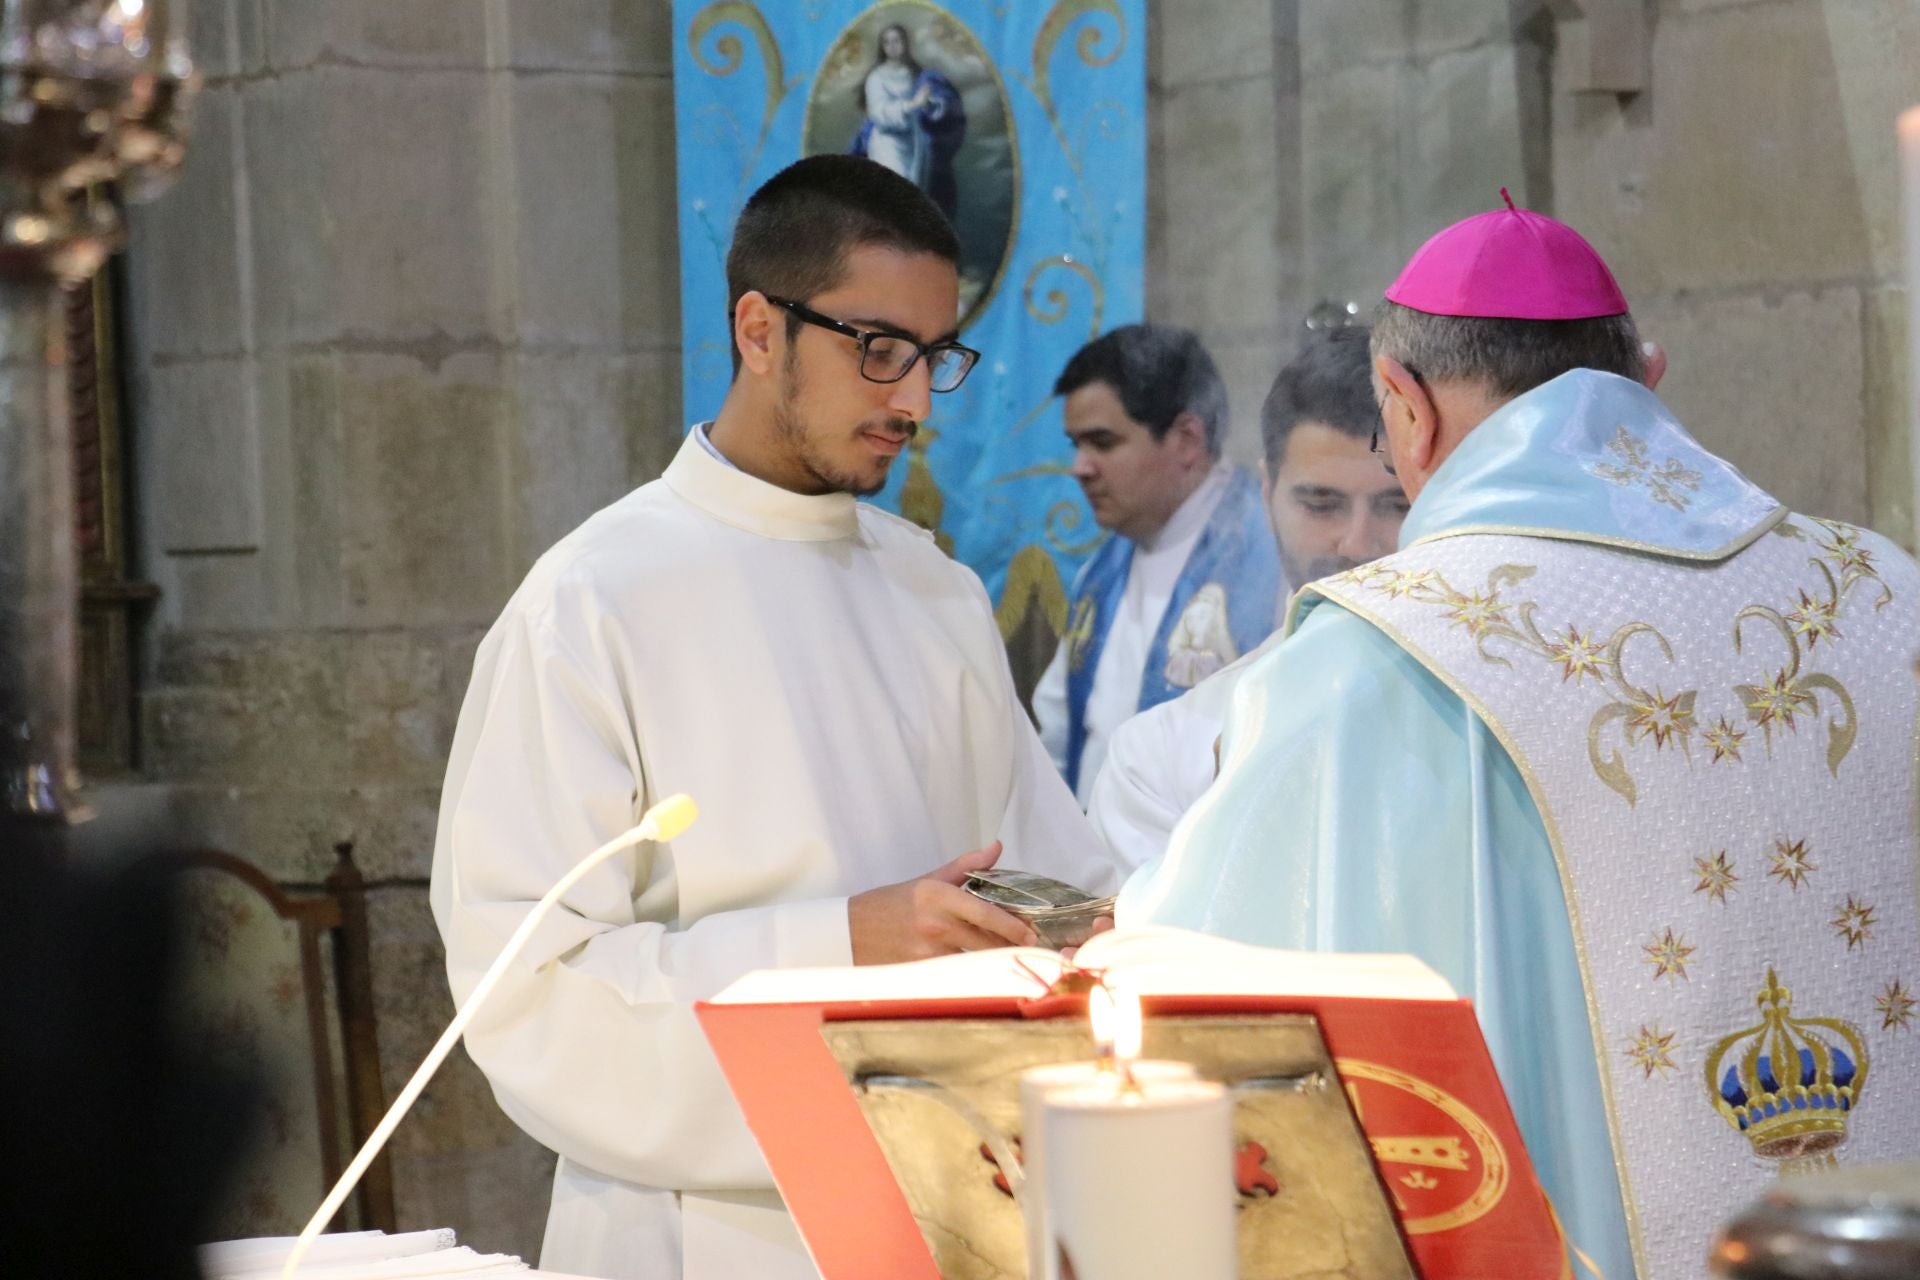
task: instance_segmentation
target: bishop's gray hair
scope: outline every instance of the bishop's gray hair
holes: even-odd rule
[[[1647,363],[1631,314],[1579,320],[1527,320],[1432,315],[1384,299],[1375,311],[1371,327],[1371,356],[1389,356],[1430,384],[1457,381],[1483,384],[1492,394],[1511,399],[1574,369],[1596,369],[1643,382]]]

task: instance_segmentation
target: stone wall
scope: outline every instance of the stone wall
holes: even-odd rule
[[[142,567],[164,590],[149,636],[143,709],[144,785],[107,788],[101,808],[164,823],[187,838],[240,853],[285,882],[316,883],[337,841],[351,840],[369,881],[385,1080],[397,1091],[451,1010],[425,894],[440,781],[476,641],[538,552],[593,510],[659,471],[678,439],[678,306],[670,29],[665,3],[591,0],[198,0],[189,7],[205,84],[188,169],[165,198],[136,210],[130,251],[132,380]],[[407,1226],[457,1224],[473,1243],[533,1254],[540,1238],[551,1158],[504,1119],[472,1064],[458,1053],[394,1140],[400,1215]]]
[[[1673,369],[1661,392],[1702,439],[1798,510],[1874,525],[1912,547],[1913,517],[1904,396],[1905,306],[1894,117],[1920,98],[1920,7],[1909,0],[1666,0],[1658,6],[1650,90],[1631,101],[1555,92],[1551,124],[1556,210],[1588,231],[1619,275],[1647,335],[1669,347]],[[1585,38],[1583,24],[1571,23],[1562,32],[1570,42]]]
[[[440,776],[476,640],[536,554],[584,515],[662,467],[680,433],[670,22],[659,0],[193,0],[207,88],[183,181],[134,219],[131,345],[141,569],[164,588],[145,663],[143,778],[101,792],[108,822],[133,815],[247,856],[288,882],[317,882],[337,840],[352,840],[371,881],[385,1079],[397,1089],[450,1010],[425,891]],[[1702,436],[1798,507],[1910,533],[1899,358],[1904,346],[1891,117],[1920,94],[1920,8],[1910,0],[1659,0],[1649,90],[1629,98],[1572,93],[1567,69],[1589,32],[1521,0],[1151,0],[1148,313],[1198,329],[1225,367],[1234,409],[1233,454],[1258,456],[1257,406],[1318,300],[1370,301],[1427,233],[1496,202],[1498,187],[1581,226],[1613,261],[1646,326],[1674,355],[1666,393]],[[395,1141],[404,1225],[456,1224],[474,1244],[536,1251],[551,1159],[514,1130],[458,1054]]]
[[[1231,416],[1228,453],[1245,462],[1259,457],[1258,411],[1278,367],[1274,352],[1288,345],[1304,314],[1299,275],[1299,209],[1291,180],[1298,167],[1296,6],[1267,0],[1187,0],[1179,4],[1149,2],[1148,92],[1149,96],[1147,317],[1193,328],[1213,354],[1227,383]]]

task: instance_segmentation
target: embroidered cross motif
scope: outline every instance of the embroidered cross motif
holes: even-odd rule
[[[1685,466],[1676,459],[1667,459],[1656,466],[1651,460],[1646,443],[1620,425],[1615,436],[1605,448],[1620,461],[1591,463],[1586,469],[1593,475],[1621,487],[1646,489],[1654,501],[1683,514],[1692,503],[1685,493],[1699,490],[1702,479],[1701,473]]]

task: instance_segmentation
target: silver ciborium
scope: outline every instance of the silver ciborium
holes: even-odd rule
[[[61,288],[91,276],[120,243],[122,229],[111,202],[84,199],[88,187],[110,181],[135,198],[158,189],[184,156],[183,114],[195,80],[170,0],[0,0],[0,831],[64,825],[85,816],[75,794],[75,537]]]

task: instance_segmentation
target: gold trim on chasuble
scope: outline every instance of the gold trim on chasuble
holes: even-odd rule
[[[1644,1274],[1647,1269],[1642,1233],[1624,1154],[1624,1144],[1614,1102],[1612,1072],[1593,988],[1589,952],[1557,819],[1539,780],[1519,745],[1479,698],[1452,677],[1447,670],[1382,615],[1333,590],[1330,585],[1348,574],[1306,585],[1296,592],[1288,621],[1289,632],[1299,623],[1298,614],[1310,592],[1351,611],[1383,632],[1459,698],[1485,724],[1512,759],[1543,821],[1560,879],[1582,980],[1583,995],[1601,1084],[1613,1165],[1623,1191],[1623,1207],[1636,1269]]]
[[[1700,689],[1644,688],[1629,681],[1621,668],[1628,645],[1657,647],[1670,664],[1676,656],[1670,640],[1648,621],[1544,632],[1536,620],[1537,602],[1514,597],[1537,567],[1503,563],[1488,571],[1483,585],[1461,591],[1436,570],[1375,563],[1302,588],[1289,607],[1288,630],[1298,626],[1308,591],[1331,600],[1379,628],[1467,705],[1509,753],[1542,817],[1566,903],[1605,1103],[1608,1131],[1636,1268],[1647,1272],[1648,1257],[1616,1104],[1613,1055],[1598,1008],[1590,948],[1559,822],[1540,778],[1519,744],[1487,705],[1401,629],[1363,601],[1362,591],[1443,611],[1450,628],[1465,629],[1482,661],[1511,669],[1512,660],[1487,648],[1495,642],[1559,670],[1561,685],[1592,686],[1603,700],[1587,724],[1587,756],[1596,777],[1633,807],[1639,795],[1624,754],[1651,741],[1656,757],[1672,746],[1693,767],[1696,734],[1707,766],[1743,764],[1752,728],[1760,728],[1764,752],[1828,711],[1822,696],[1833,700],[1825,761],[1835,777],[1858,737],[1858,712],[1847,688],[1830,674],[1802,671],[1824,641],[1828,650],[1845,639],[1839,621],[1850,596],[1863,581],[1879,586],[1876,612],[1894,599],[1856,529],[1835,521],[1811,521],[1811,530],[1786,520],[1784,507],[1736,542],[1742,549],[1769,531],[1817,545],[1810,562],[1821,578],[1783,610],[1757,603],[1738,610],[1729,629],[1735,652],[1743,653],[1743,626],[1756,620],[1780,636],[1787,650],[1782,666],[1748,684],[1709,692],[1719,701],[1737,697],[1738,706],[1703,724]],[[1729,1125],[1749,1139],[1755,1153],[1793,1168],[1831,1160],[1866,1078],[1868,1054],[1858,1029],[1836,1018],[1791,1016],[1790,994],[1770,968],[1757,998],[1763,1016],[1757,1025],[1723,1036],[1705,1062],[1711,1102]],[[1675,1072],[1676,1032],[1649,1020],[1620,1051],[1647,1079]],[[1652,934],[1640,949],[1656,981],[1683,981],[1695,947],[1671,926]],[[1738,857],[1716,850],[1693,861],[1694,891],[1723,906],[1741,886]],[[1803,839],[1781,839],[1763,882],[1796,891],[1817,868]],[[1873,908],[1849,895],[1831,924],[1850,952],[1872,936]],[[1906,1029],[1920,1003],[1894,978],[1875,1001],[1887,1027]],[[1914,830],[1920,835],[1920,723],[1916,717]],[[1772,1070],[1780,1061],[1802,1067],[1783,1081]],[[1439,538],[1483,531],[1462,529],[1422,539],[1407,550]],[[1611,539],[1565,539],[1631,547]]]
[[[1422,536],[1400,550],[1404,552],[1438,541],[1463,536],[1511,536],[1580,543],[1637,552],[1669,559],[1693,562],[1717,562],[1737,554],[1780,525],[1791,512],[1782,504],[1753,526],[1721,546],[1707,551],[1690,551],[1613,536],[1537,526],[1507,525],[1469,525],[1453,527]]]

